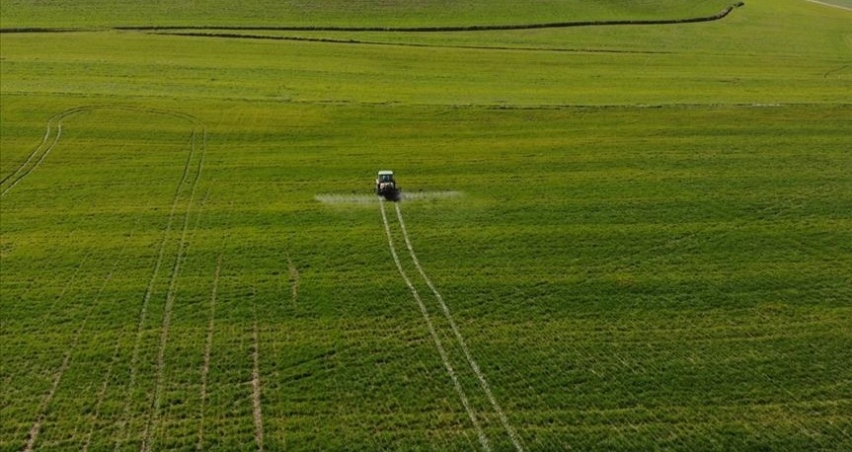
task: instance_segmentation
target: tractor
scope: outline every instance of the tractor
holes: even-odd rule
[[[395,180],[393,171],[386,170],[378,171],[376,179],[375,191],[377,195],[383,197],[387,200],[394,201],[398,201],[400,197],[400,189]]]

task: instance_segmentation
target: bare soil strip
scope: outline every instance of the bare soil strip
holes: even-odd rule
[[[485,376],[472,356],[466,341],[460,332],[448,307],[443,298],[431,281],[423,269],[413,249],[401,212],[399,204],[394,204],[397,216],[409,254],[419,273],[430,289],[437,300],[450,326],[452,331],[462,350],[465,357],[478,379],[482,388],[486,395],[492,407],[497,414],[517,451],[522,452],[524,449],[517,434],[493,394]]]
[[[251,380],[252,390],[253,416],[255,427],[255,439],[259,452],[264,451],[263,432],[263,423],[261,403],[261,382],[259,370],[259,339],[257,318],[255,313],[255,318],[253,326],[253,361],[252,382]]]
[[[489,442],[475,414],[452,366],[447,353],[436,331],[426,307],[419,294],[406,274],[402,266],[394,245],[389,225],[383,200],[380,200],[380,209],[390,251],[399,272],[416,301],[419,307],[445,367],[453,382],[454,387],[459,396],[466,411],[477,432],[478,437],[483,450],[488,451],[492,451]]]

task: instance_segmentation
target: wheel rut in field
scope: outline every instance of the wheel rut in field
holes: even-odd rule
[[[200,451],[204,450],[204,426],[206,414],[206,410],[209,397],[208,392],[208,378],[210,369],[211,357],[215,327],[216,306],[221,270],[224,257],[223,251],[220,251],[214,273],[209,305],[209,314],[205,341],[203,363],[201,371],[200,409],[199,418],[198,440],[196,449]]]
[[[71,365],[73,355],[90,320],[103,301],[103,293],[118,270],[123,257],[118,257],[114,262],[111,269],[105,276],[89,306],[86,315],[81,324],[77,329],[67,348],[60,367],[55,373],[51,388],[40,404],[37,417],[29,432],[28,438],[23,450],[27,452],[33,451],[46,417],[46,414],[50,407],[64,375]],[[78,266],[70,281],[66,284],[60,297],[60,300],[74,283],[86,262],[91,256],[87,255]],[[95,413],[99,411],[105,390],[106,379],[104,385],[99,393],[95,407]],[[91,428],[84,443],[83,450],[88,450],[92,434]],[[120,252],[121,256],[127,248],[129,240],[133,235],[133,231],[131,231]],[[111,372],[113,362],[112,361],[107,374]],[[51,310],[55,310],[56,302]]]
[[[67,121],[79,114],[95,111],[114,111],[134,114],[165,116],[189,123],[190,134],[187,155],[181,176],[174,193],[164,231],[160,238],[156,258],[141,301],[135,327],[135,335],[129,373],[129,381],[124,397],[123,414],[117,423],[117,433],[114,438],[116,451],[121,449],[124,441],[129,438],[128,425],[134,416],[131,409],[132,395],[136,389],[138,377],[141,346],[145,335],[149,308],[167,257],[169,246],[177,248],[169,276],[169,282],[165,300],[155,372],[156,387],[149,394],[149,405],[142,435],[142,451],[152,449],[150,435],[158,426],[160,401],[162,397],[163,371],[165,364],[165,355],[172,309],[175,303],[180,266],[185,257],[195,195],[202,172],[206,146],[206,128],[200,120],[185,113],[166,110],[125,106],[98,106],[81,106],[62,111],[47,120],[45,134],[20,165],[0,180],[0,196],[6,197],[14,194],[11,190],[22,185],[45,162],[61,141],[63,128]],[[51,391],[40,406],[37,419],[29,433],[24,450],[30,450],[34,448],[47,411],[63,375],[72,363],[72,352],[88,322],[88,316],[75,333],[72,343],[55,377]],[[91,440],[91,430],[80,446],[87,448]],[[179,215],[183,215],[182,226],[178,221]],[[181,231],[177,237],[175,231],[178,227]],[[99,409],[102,395],[96,403]],[[90,308],[90,315],[95,305]]]
[[[443,297],[426,273],[416,255],[411,241],[398,203],[394,203],[396,223],[403,237],[410,258],[421,278],[429,288],[443,315],[451,331],[450,337],[454,340],[454,349],[461,349],[465,364],[469,366],[479,384],[477,389],[487,398],[492,411],[498,418],[514,449],[519,452],[523,452],[525,449],[520,438],[493,393],[490,385],[481,369],[473,357],[468,345]],[[491,451],[491,444],[480,423],[473,407],[451,363],[451,357],[442,343],[440,336],[426,305],[403,267],[394,243],[384,201],[379,200],[380,209],[389,248],[396,266],[399,272],[416,301],[438,350],[444,365],[478,435],[483,449]]]
[[[177,285],[181,264],[186,253],[189,224],[198,184],[202,173],[206,146],[206,132],[202,131],[200,150],[196,149],[197,144],[196,133],[194,129],[191,141],[191,151],[188,156],[182,180],[179,186],[178,193],[180,193],[180,187],[188,183],[190,187],[178,247],[170,275],[163,320],[161,328],[161,335],[157,361],[156,383],[153,407],[150,413],[143,437],[143,451],[148,452],[152,449],[150,437],[150,432],[158,427],[159,418],[162,399],[165,361],[165,353],[169,336],[170,323],[177,291]],[[193,155],[201,153],[197,160],[197,166],[194,170],[194,177],[191,182],[187,182],[192,171],[191,167],[194,163]]]
[[[38,168],[56,146],[60,139],[62,134],[62,124],[64,119],[76,114],[92,110],[94,107],[77,107],[59,113],[48,119],[46,126],[46,132],[41,142],[31,151],[23,162],[14,170],[0,179],[0,198],[5,196],[31,173]]]
[[[252,410],[255,429],[255,440],[258,452],[264,452],[264,446],[263,422],[262,407],[262,392],[259,362],[259,335],[256,308],[256,303],[254,307],[254,317],[252,333],[252,377],[251,381],[252,393]]]
[[[46,418],[46,414],[53,400],[65,373],[69,367],[73,353],[91,314],[91,309],[83,322],[76,330],[70,344],[66,350],[59,368],[54,372],[49,392],[43,398],[38,407],[38,412],[35,420],[29,431],[27,440],[23,449],[24,452],[32,452]],[[80,273],[90,256],[86,255],[82,260],[71,277],[64,286],[62,291],[54,304],[54,308],[57,302],[64,297],[66,292],[74,285]]]

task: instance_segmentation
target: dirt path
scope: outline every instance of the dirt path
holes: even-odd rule
[[[447,353],[439,337],[426,307],[422,299],[405,272],[397,253],[392,237],[387,217],[384,201],[380,201],[380,208],[389,247],[394,261],[400,274],[411,292],[420,309],[444,365],[453,383],[455,389],[476,431],[483,450],[487,451],[491,451],[491,446],[471,406],[467,396],[459,381],[454,369],[451,364]]]

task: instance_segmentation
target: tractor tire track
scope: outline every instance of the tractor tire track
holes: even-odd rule
[[[187,238],[194,199],[202,172],[206,150],[206,131],[202,129],[200,152],[194,178],[191,183],[189,196],[186,207],[178,249],[171,272],[164,311],[156,368],[156,382],[154,400],[143,435],[142,451],[149,452],[152,448],[150,435],[158,426],[162,399],[165,362],[165,355],[169,334],[171,319],[176,296],[180,266],[185,256],[187,245]],[[192,156],[197,153],[196,145],[197,137],[194,129],[191,140],[191,151],[184,170],[183,180],[187,180],[190,170]]]
[[[51,133],[51,125],[53,118],[50,118],[48,121],[45,134],[42,140],[28,155],[24,161],[21,165],[10,173],[0,179],[0,187],[8,180],[18,174],[25,170],[24,169],[39,152],[42,147],[46,145]]]
[[[77,330],[73,339],[66,352],[62,363],[60,367],[54,375],[51,389],[42,401],[38,409],[38,416],[31,428],[29,432],[27,441],[23,450],[25,452],[31,452],[39,435],[42,426],[46,418],[47,411],[55,395],[63,376],[69,367],[72,353],[76,346],[85,324]]]
[[[517,451],[523,452],[524,449],[516,432],[509,422],[507,417],[494,396],[484,374],[472,356],[466,341],[462,335],[446,303],[423,269],[415,253],[408,234],[401,212],[398,202],[394,204],[397,217],[409,254],[419,273],[436,298],[467,361],[477,378],[492,407],[497,414],[511,441]]]
[[[215,327],[216,306],[221,270],[224,258],[225,246],[228,236],[227,234],[223,234],[216,266],[213,278],[210,300],[210,306],[204,352],[203,365],[201,371],[201,385],[198,441],[196,446],[196,450],[200,451],[204,450],[204,426],[206,415],[206,409],[209,398],[208,391],[208,380]],[[228,218],[229,220],[233,207],[233,203],[229,205]]]
[[[192,141],[182,175],[174,194],[165,230],[160,243],[157,258],[143,297],[137,322],[136,333],[131,359],[129,381],[125,397],[123,418],[119,423],[116,437],[115,450],[119,451],[125,438],[131,434],[126,430],[131,414],[132,397],[137,378],[137,369],[142,341],[144,336],[144,324],[147,319],[148,309],[165,255],[165,251],[173,228],[174,220],[181,196],[188,178],[192,160],[196,151],[194,138],[196,133],[195,129],[200,127],[204,131],[204,125],[197,119],[189,115],[177,112],[150,109],[142,110],[132,109],[130,110],[170,116],[189,121],[193,127]],[[206,132],[203,132],[205,137],[202,143],[202,153],[206,145]]]
[[[16,170],[0,179],[0,187],[8,182],[7,186],[0,191],[0,197],[5,196],[10,190],[16,186],[33,171],[40,166],[59,141],[61,137],[63,119],[75,114],[90,110],[93,107],[77,107],[59,113],[48,119],[46,127],[46,131],[41,143],[35,147],[20,166]],[[55,127],[56,133],[52,140],[50,139],[51,133]]]
[[[263,421],[261,399],[261,381],[259,367],[259,338],[257,317],[256,308],[256,303],[255,301],[254,313],[253,332],[252,336],[253,344],[252,356],[253,362],[252,378],[251,382],[252,390],[252,398],[253,416],[255,428],[255,439],[259,452],[264,452]]]
[[[3,178],[3,182],[12,181],[0,194],[5,195],[39,167],[59,142],[62,135],[62,121],[74,115],[105,107],[82,106],[69,109],[59,113],[48,119],[45,134],[40,144],[34,149],[17,169]],[[90,318],[99,303],[100,296],[106,285],[111,279],[115,269],[113,269],[100,289],[94,303],[90,307],[82,324],[76,332],[66,353],[62,364],[55,374],[51,389],[39,407],[39,415],[30,430],[26,444],[23,450],[28,451],[32,450],[38,437],[48,409],[52,401],[64,375],[71,363],[71,357]],[[91,254],[90,252],[82,261],[77,268],[70,282],[64,286],[62,291],[52,305],[50,311],[56,311],[56,305],[65,295],[78,275]],[[56,133],[51,141],[51,131],[55,128]],[[136,110],[118,107],[114,109],[127,110]]]
[[[28,155],[18,168],[0,179],[0,197],[4,196],[40,166],[59,142],[62,134],[62,124],[64,120],[76,114],[98,110],[112,110],[139,113],[144,113],[167,116],[188,121],[195,127],[203,125],[198,119],[193,116],[184,113],[161,109],[126,106],[114,106],[105,105],[101,106],[79,106],[61,112],[49,118],[46,125],[46,131],[42,140]],[[56,135],[50,140],[52,129],[56,129]],[[3,188],[4,183],[8,186]]]
[[[294,307],[296,305],[300,283],[300,275],[297,268],[293,263],[288,253],[287,257],[288,267],[288,280],[291,291],[291,303]]]
[[[425,304],[403,268],[393,241],[387,216],[383,200],[380,200],[380,209],[389,248],[396,266],[406,285],[411,292],[422,314],[444,365],[453,383],[455,389],[477,433],[482,449],[486,451],[491,451],[491,446],[481,426],[455,371],[450,362],[448,353],[445,349],[432,321]]]
[[[201,404],[197,448],[199,451],[204,450],[204,426],[206,410],[206,405],[209,398],[208,393],[208,378],[210,367],[211,356],[214,333],[214,324],[218,287],[223,259],[223,253],[220,253],[217,259],[217,264],[214,275],[213,284],[210,301],[210,309],[204,353],[203,366],[201,372],[201,392],[200,396]]]
[[[31,452],[37,440],[43,424],[46,418],[47,411],[51,404],[63,377],[70,365],[71,357],[79,339],[91,313],[91,308],[84,319],[83,324],[77,329],[71,342],[65,353],[61,365],[54,374],[50,390],[44,397],[39,405],[36,418],[29,431],[27,440],[23,449],[24,452]],[[91,254],[87,254],[82,260],[69,280],[64,286],[62,291],[51,309],[53,311],[56,303],[63,298],[68,289],[75,283],[81,270]]]
[[[105,277],[96,294],[81,325],[77,330],[67,350],[60,368],[55,375],[51,390],[40,405],[38,418],[31,428],[27,443],[23,450],[29,452],[33,450],[46,416],[47,411],[66,371],[71,366],[71,358],[89,321],[96,310],[101,305],[103,293],[115,274],[123,258],[118,257]],[[104,387],[99,394],[95,410],[99,410],[107,379],[104,380]],[[89,257],[87,256],[80,265],[72,278],[76,279],[83,265]],[[132,230],[121,251],[120,256],[126,250],[132,234]],[[91,435],[90,431],[84,449],[87,450]],[[63,290],[63,295],[71,285],[70,281]]]
[[[115,365],[120,361],[121,341],[117,339],[113,350],[112,357],[106,373],[104,375],[103,380],[98,392],[92,416],[92,424],[87,434],[80,452],[88,452],[94,434],[96,421],[100,418],[100,411],[106,396],[106,395]]]
[[[121,341],[116,339],[116,344],[114,348],[111,360],[103,379],[102,384],[98,392],[95,405],[91,416],[92,424],[87,434],[82,448],[82,452],[88,452],[95,429],[95,424],[100,415],[100,410],[105,398],[111,376],[114,368],[120,357],[120,349]],[[98,298],[105,288],[116,272],[122,259],[118,258],[99,291]],[[133,235],[132,230],[120,254],[124,253]]]

